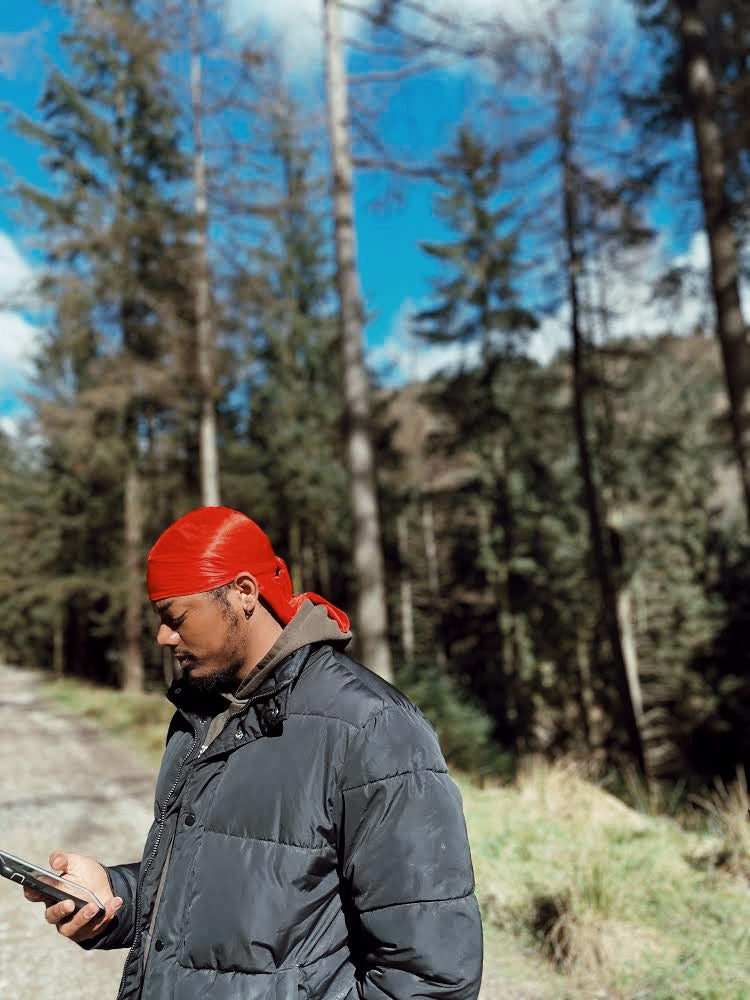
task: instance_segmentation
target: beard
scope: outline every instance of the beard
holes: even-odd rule
[[[180,683],[186,693],[196,698],[207,699],[223,693],[234,693],[238,686],[238,673],[241,668],[242,664],[233,662],[220,669],[204,675],[197,676],[189,669],[184,670],[180,678]]]

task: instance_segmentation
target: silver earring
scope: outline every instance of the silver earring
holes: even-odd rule
[[[246,619],[248,620],[252,617],[253,613],[253,609],[244,608],[244,614]]]

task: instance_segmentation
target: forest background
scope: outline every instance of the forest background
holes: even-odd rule
[[[5,659],[130,690],[162,688],[173,667],[153,642],[154,621],[142,590],[145,553],[169,521],[200,503],[225,503],[257,518],[289,563],[297,590],[316,590],[353,612],[357,655],[404,688],[434,721],[451,763],[476,775],[508,774],[529,755],[576,759],[602,781],[638,775],[655,795],[732,778],[750,757],[748,409],[750,354],[741,293],[749,271],[750,9],[740,0],[660,0],[608,5],[548,0],[512,17],[508,5],[488,3],[462,10],[410,0],[364,4],[320,3],[324,73],[315,85],[292,74],[267,26],[242,34],[230,31],[220,5],[201,1],[67,0],[52,5],[67,24],[34,113],[5,107],[6,125],[35,149],[42,183],[6,166],[4,196],[34,261],[34,282],[3,302],[4,340],[20,315],[40,327],[24,407],[0,436],[0,649]],[[397,370],[363,352],[369,315],[359,287],[352,177],[376,176],[374,213],[428,190],[439,228],[414,235],[432,281],[402,325],[404,366]],[[408,87],[438,101],[446,74],[460,80],[463,101],[445,148],[428,157],[390,122]],[[3,35],[3,63],[19,58],[19,38]],[[395,253],[380,279],[386,285],[402,268]]]

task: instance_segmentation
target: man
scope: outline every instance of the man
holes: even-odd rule
[[[476,999],[481,971],[482,936],[460,794],[447,773],[433,730],[406,697],[343,652],[351,636],[347,616],[317,594],[294,594],[287,569],[260,528],[242,513],[219,506],[198,509],[177,520],[156,542],[147,561],[148,594],[161,621],[156,642],[171,649],[183,672],[167,694],[176,706],[156,788],[155,817],[140,863],[106,868],[84,856],[54,852],[49,863],[94,891],[106,906],[104,916],[92,919],[87,908],[72,916],[72,902],[47,906],[47,918],[64,935],[88,947],[130,947],[118,996],[124,1000],[299,1000],[408,1000],[412,998]]]

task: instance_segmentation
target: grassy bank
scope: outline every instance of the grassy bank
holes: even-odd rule
[[[128,743],[134,753],[154,766],[158,766],[164,747],[168,723],[175,709],[161,693],[135,694],[121,692],[68,679],[61,679],[43,684],[41,693],[75,715],[92,721],[106,731]]]
[[[750,833],[747,816],[747,796],[741,786],[724,799],[716,792],[699,824],[700,832],[686,830],[673,819],[640,815],[563,767],[531,764],[513,786],[482,790],[465,783],[463,790],[481,903],[497,961],[514,966],[513,949],[521,949],[528,971],[529,955],[535,955],[534,972],[540,977],[540,997],[561,998],[600,997],[634,1000],[746,1000],[750,995]]]
[[[747,792],[741,781],[731,787],[712,790],[682,824],[672,818],[639,814],[565,767],[531,762],[514,784],[480,788],[468,779],[460,779],[486,932],[486,984],[481,995],[488,1000],[595,1000],[748,1000],[750,996],[750,833]],[[153,765],[158,762],[171,709],[163,697],[127,695],[66,681],[46,685],[43,693],[119,736]]]

